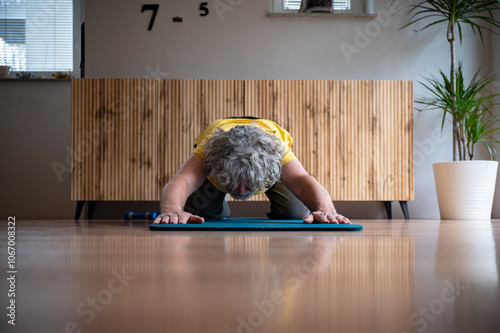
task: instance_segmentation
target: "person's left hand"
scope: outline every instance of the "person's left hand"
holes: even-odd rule
[[[322,210],[318,211],[313,212],[303,220],[303,223],[314,223],[312,222],[320,223],[324,223],[345,224],[351,224],[351,223],[348,218],[347,218],[342,215],[333,212]]]

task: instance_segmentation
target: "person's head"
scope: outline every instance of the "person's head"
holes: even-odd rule
[[[207,142],[204,148],[206,155],[204,163],[205,170],[217,181],[225,186],[231,196],[239,200],[247,200],[257,191],[270,187],[279,181],[281,174],[282,160],[285,150],[282,143],[275,135],[252,124],[246,126],[240,125],[225,131],[218,127]]]

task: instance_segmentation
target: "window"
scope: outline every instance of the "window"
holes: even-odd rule
[[[0,0],[0,65],[10,66],[13,71],[42,72],[67,71],[73,71],[73,0]]]
[[[334,11],[341,11],[350,10],[351,8],[351,3],[350,5],[351,0],[334,0],[333,3],[333,7]],[[302,0],[282,0],[283,2],[283,8],[286,10],[292,10],[297,11],[300,9]]]

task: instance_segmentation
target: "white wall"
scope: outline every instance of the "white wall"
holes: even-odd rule
[[[218,0],[233,9],[220,15],[209,1],[210,14],[205,17],[198,16],[199,0],[167,1],[158,1],[160,8],[152,31],[147,31],[151,12],[139,13],[143,0],[110,0],[104,1],[86,0],[87,23],[87,77],[145,77],[151,74],[147,68],[156,69],[158,65],[162,76],[173,78],[209,78],[216,79],[229,78],[250,79],[254,78],[307,79],[416,79],[427,71],[434,71],[437,66],[449,68],[449,55],[445,34],[440,28],[415,34],[411,29],[397,30],[407,22],[407,18],[399,14],[390,19],[382,13],[388,1],[376,1],[376,11],[382,14],[377,22],[366,19],[288,18],[267,18],[270,0],[231,0],[241,5],[233,7],[227,4],[230,0]],[[364,31],[369,28],[373,36],[358,48],[359,54],[354,53],[348,59],[341,50],[342,45],[356,46],[357,29]],[[482,63],[481,50],[469,42],[462,55],[472,61],[471,66]],[[172,16],[183,16],[183,23],[172,23]]]

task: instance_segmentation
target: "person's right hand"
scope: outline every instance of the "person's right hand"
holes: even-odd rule
[[[200,224],[204,222],[204,219],[201,217],[187,212],[181,211],[168,211],[161,214],[155,219],[154,224],[177,224],[196,223]]]

